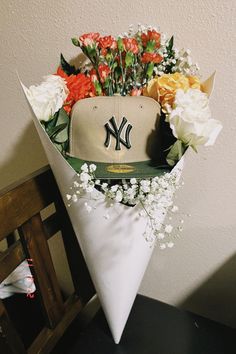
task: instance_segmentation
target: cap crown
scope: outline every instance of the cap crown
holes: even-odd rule
[[[111,163],[126,163],[143,161],[158,158],[159,145],[158,132],[158,128],[160,117],[160,106],[154,99],[142,96],[139,97],[123,96],[102,97],[104,96],[80,100],[74,105],[71,117],[70,134],[70,148],[69,155],[78,158],[89,161]]]

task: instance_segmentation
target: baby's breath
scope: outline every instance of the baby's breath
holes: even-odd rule
[[[92,201],[93,198],[92,193],[97,190],[101,192],[110,209],[118,202],[130,207],[137,205],[141,207],[137,217],[142,218],[147,218],[147,224],[144,234],[145,240],[151,244],[159,244],[160,249],[172,248],[174,244],[171,238],[171,236],[175,228],[178,232],[183,230],[182,221],[179,226],[175,227],[170,224],[171,216],[168,219],[168,223],[160,222],[160,220],[163,220],[168,211],[172,214],[178,211],[178,207],[173,204],[173,197],[175,192],[180,186],[178,175],[178,171],[170,173],[166,173],[161,176],[147,179],[137,179],[135,178],[120,180],[119,183],[114,184],[102,181],[96,178],[95,172],[97,166],[93,164],[85,164],[81,167],[81,171],[78,173],[71,189],[71,193],[66,195],[68,206],[78,201],[78,196],[85,196],[86,193],[90,195],[89,200],[83,204],[88,213],[93,212]],[[110,218],[109,212],[104,216],[105,220]]]

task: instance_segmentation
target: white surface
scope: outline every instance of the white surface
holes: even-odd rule
[[[55,71],[61,51],[68,60],[77,56],[79,50],[71,44],[70,37],[91,31],[98,31],[115,35],[126,30],[129,24],[139,22],[157,25],[169,35],[174,34],[177,45],[191,48],[193,60],[200,64],[203,79],[216,70],[216,83],[211,99],[213,118],[222,120],[224,127],[214,147],[200,150],[198,154],[191,153],[187,158],[184,174],[185,185],[178,194],[177,202],[181,210],[192,215],[185,223],[182,238],[173,249],[164,252],[155,250],[141,288],[141,292],[172,304],[184,303],[187,308],[236,326],[236,266],[231,260],[235,259],[236,245],[236,177],[236,161],[235,157],[236,145],[236,124],[235,103],[236,81],[235,73],[236,43],[235,19],[236,1],[200,0],[195,1],[183,0],[176,1],[136,0],[87,0],[48,1],[44,0],[2,0],[0,15],[0,78],[0,94],[1,108],[0,131],[1,146],[0,153],[0,185],[4,186],[33,171],[47,162],[37,135],[33,127],[32,120],[18,84],[15,69],[17,68],[26,85],[39,83],[42,76]],[[195,293],[195,300],[186,304],[185,299]],[[204,296],[198,293],[203,286]],[[218,277],[219,271],[222,276]]]

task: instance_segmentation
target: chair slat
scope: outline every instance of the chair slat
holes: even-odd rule
[[[20,240],[19,240],[14,243],[14,244],[4,251],[5,252],[0,253],[0,284],[25,258],[25,256]]]
[[[19,230],[21,241],[26,254],[32,261],[33,266],[31,269],[35,277],[36,284],[39,288],[43,306],[48,324],[53,329],[63,316],[64,307],[60,290],[57,280],[55,271],[47,242],[47,238],[43,226],[40,214],[37,214],[21,226]]]
[[[10,247],[13,243],[14,245],[15,239],[15,235],[13,231],[12,233],[7,236],[7,239],[6,237],[8,247]]]
[[[1,300],[0,301],[0,345],[1,353],[4,354],[26,354],[26,351],[22,342],[20,338],[17,334],[14,328],[11,323],[4,306]]]
[[[0,241],[12,232],[29,219],[34,215],[47,206],[53,201],[53,197],[50,191],[50,187],[48,182],[49,178],[53,181],[53,177],[50,170],[45,172],[41,175],[27,181],[4,194],[0,196]]]
[[[44,228],[47,236],[47,239],[49,239],[59,231],[60,231],[60,227],[59,224],[60,224],[58,219],[58,215],[55,213],[51,215],[48,218],[43,221]]]

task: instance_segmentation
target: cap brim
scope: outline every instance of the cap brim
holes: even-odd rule
[[[171,167],[167,165],[154,164],[151,160],[129,163],[124,163],[120,164],[116,163],[105,163],[89,161],[83,160],[76,158],[68,156],[66,159],[76,172],[80,172],[81,168],[84,163],[91,164],[95,164],[97,167],[95,173],[96,178],[101,179],[125,179],[136,178],[140,179],[149,178],[162,175],[167,172],[171,172]]]

